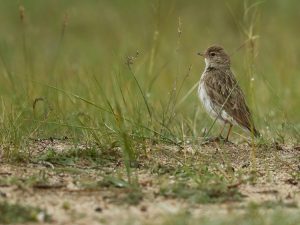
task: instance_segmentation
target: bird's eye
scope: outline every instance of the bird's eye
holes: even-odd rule
[[[209,54],[212,56],[213,56],[217,55],[213,52]]]

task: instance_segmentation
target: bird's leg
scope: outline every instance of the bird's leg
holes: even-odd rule
[[[229,136],[233,126],[234,125],[230,124],[227,135],[225,140],[228,141]]]
[[[222,134],[226,125],[226,124],[225,122],[218,137],[221,139],[223,139]]]
[[[227,122],[223,122],[225,123],[223,125],[220,133],[219,136],[210,138],[208,138],[206,142],[205,143],[205,144],[213,142],[228,142],[228,140],[229,134],[233,125],[229,123],[230,125],[226,139],[225,140],[222,136],[222,134],[227,124]]]

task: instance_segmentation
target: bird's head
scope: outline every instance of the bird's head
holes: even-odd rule
[[[222,47],[214,45],[214,46],[209,47],[204,53],[198,53],[198,55],[202,56],[206,59],[205,60],[207,66],[222,67],[226,66],[230,67],[230,58],[229,56]]]

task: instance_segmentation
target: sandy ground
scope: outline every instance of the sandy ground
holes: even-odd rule
[[[194,216],[225,215],[242,212],[244,206],[251,202],[262,203],[268,201],[281,202],[289,210],[297,210],[300,203],[300,183],[299,179],[300,163],[300,152],[299,147],[291,145],[276,145],[269,147],[263,146],[256,149],[255,161],[250,147],[246,144],[238,145],[229,144],[223,145],[211,144],[197,147],[188,146],[180,150],[169,146],[151,146],[146,150],[149,160],[158,161],[163,164],[181,163],[173,159],[177,157],[183,161],[191,156],[194,161],[208,159],[215,162],[221,170],[230,164],[234,171],[246,171],[255,166],[257,171],[257,179],[255,184],[248,182],[236,184],[239,190],[245,197],[242,202],[230,202],[219,204],[191,204],[182,199],[166,198],[157,194],[160,186],[160,180],[157,174],[153,173],[142,165],[138,170],[139,183],[142,189],[143,199],[139,204],[135,205],[122,204],[122,202],[114,200],[125,194],[126,189],[111,187],[91,188],[81,185],[83,180],[88,182],[101,180],[104,174],[112,173],[121,174],[117,160],[110,165],[106,165],[102,168],[93,168],[76,165],[72,167],[79,169],[74,171],[64,171],[58,172],[59,165],[55,165],[44,163],[12,164],[0,162],[0,179],[10,179],[16,178],[25,182],[21,185],[14,183],[0,185],[0,200],[25,205],[37,206],[47,211],[51,216],[54,224],[102,224],[139,224],[143,223],[152,224],[159,223],[165,217],[187,210]],[[61,142],[41,142],[33,146],[38,154],[50,146],[58,151],[64,151],[69,145]],[[29,178],[36,176],[47,176],[47,185],[26,183]],[[170,158],[165,154],[157,154],[161,151],[171,151],[174,148],[174,155]],[[168,178],[172,181],[172,175]]]

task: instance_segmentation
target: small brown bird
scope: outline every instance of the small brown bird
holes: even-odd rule
[[[226,138],[227,142],[233,125],[237,125],[246,130],[252,132],[256,137],[261,136],[254,125],[250,111],[246,103],[244,95],[236,80],[234,75],[231,71],[230,66],[230,57],[221,46],[211,46],[203,53],[197,53],[205,58],[206,67],[201,77],[198,90],[199,97],[209,115],[214,119],[215,119],[223,125],[220,135],[221,136],[225,126],[229,123],[229,128]]]

